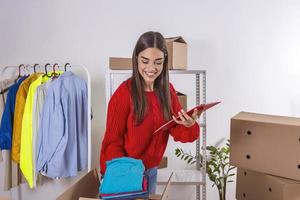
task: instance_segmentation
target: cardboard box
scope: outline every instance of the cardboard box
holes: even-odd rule
[[[167,168],[168,164],[168,158],[167,157],[163,157],[158,167],[158,169]]]
[[[96,169],[93,169],[75,183],[61,195],[56,199],[59,200],[76,200],[80,198],[80,197],[91,198],[96,198],[98,197],[98,193],[99,185],[100,185],[98,173]]]
[[[56,199],[59,200],[78,200],[76,199],[83,200],[94,200],[99,199],[98,191],[100,182],[99,181],[99,177],[96,169],[93,169],[80,179],[74,184],[66,191],[60,196]],[[162,194],[163,195],[153,194],[155,195],[150,195],[149,200],[164,200],[168,199],[169,189],[170,186],[173,173],[172,173]]]
[[[132,58],[127,58],[113,57],[109,57],[109,68],[113,70],[125,70],[132,69]]]
[[[177,95],[181,106],[184,111],[187,111],[187,96],[184,94],[177,91],[176,93]]]
[[[237,200],[300,200],[300,182],[289,179],[282,178],[274,176],[243,169],[237,169],[237,179],[236,196]]]
[[[180,36],[175,37],[167,38],[165,39],[168,53],[168,68],[171,69],[177,69],[186,70],[187,68],[187,44],[184,39]]]
[[[300,150],[300,119],[298,118],[278,116],[250,113],[244,112],[240,112],[231,119],[231,131],[230,140],[231,144],[230,159],[230,163],[235,166],[255,171],[297,180],[300,180],[300,158],[299,154]]]
[[[98,173],[96,169],[94,169],[88,173],[75,183],[67,190],[61,195],[56,199],[59,200],[75,200],[73,199],[87,200],[94,199],[98,197],[98,193],[99,186],[100,186]],[[166,168],[168,164],[168,161],[167,157],[163,157],[163,158],[158,167],[159,169],[164,168]],[[152,198],[155,199],[155,194],[154,196],[153,194]],[[156,196],[160,196],[161,195],[156,195]]]
[[[186,70],[187,68],[187,45],[185,41],[181,36],[176,36],[178,37],[165,38],[168,54],[168,69],[175,69]],[[109,57],[109,68],[113,70],[125,70],[132,69],[132,58],[111,57]]]

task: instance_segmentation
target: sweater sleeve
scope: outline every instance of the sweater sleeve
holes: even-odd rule
[[[171,129],[170,133],[174,139],[175,141],[179,141],[184,143],[196,141],[195,140],[199,137],[200,133],[200,128],[198,123],[196,121],[194,125],[190,127],[186,127],[183,125],[179,124],[175,126],[175,127]],[[177,116],[179,114],[177,114],[182,108],[180,104],[174,88],[172,84],[170,84],[171,101],[172,103],[173,115]]]
[[[104,174],[106,167],[106,162],[115,158],[124,156],[126,155],[124,147],[124,138],[127,131],[127,120],[129,115],[130,109],[130,92],[124,81],[115,92],[112,96],[110,100],[108,105],[107,116],[106,129],[101,149],[100,158],[101,173]]]

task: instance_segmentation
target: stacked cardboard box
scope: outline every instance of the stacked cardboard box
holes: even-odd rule
[[[186,95],[182,93],[177,91],[177,93],[176,91],[179,102],[181,106],[184,111],[187,111],[187,96]]]
[[[240,112],[231,119],[231,134],[230,138],[231,142],[230,163],[238,168],[236,199],[240,200],[289,200],[300,199],[300,118],[278,116],[258,114],[254,113]]]
[[[186,70],[187,68],[187,44],[184,39],[180,36],[176,36],[178,37],[167,38],[165,39],[168,53],[168,69],[175,69]],[[109,68],[115,70],[125,70],[132,69],[132,58],[111,57],[109,59]]]
[[[237,200],[300,200],[300,182],[290,179],[283,178],[275,176],[243,169],[238,168],[237,175],[237,181],[236,196]]]

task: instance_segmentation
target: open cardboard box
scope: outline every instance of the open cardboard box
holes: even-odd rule
[[[98,173],[96,169],[93,169],[75,183],[61,195],[56,199],[59,200],[92,200],[99,199],[99,191],[100,181]],[[163,192],[162,195],[154,194],[156,195],[150,195],[149,200],[164,200],[168,199],[168,192],[173,174],[171,174],[169,179]],[[167,157],[163,157],[163,158],[158,168],[163,168],[167,167]]]
[[[82,178],[79,180],[65,192],[60,196],[56,199],[59,200],[78,200],[76,199],[83,200],[92,200],[99,199],[98,195],[98,191],[100,182],[99,181],[99,177],[96,169],[94,169],[88,173]],[[164,200],[168,199],[168,193],[170,186],[173,173],[172,173],[166,185],[162,194],[161,195],[157,194],[153,194],[149,196],[149,200]]]

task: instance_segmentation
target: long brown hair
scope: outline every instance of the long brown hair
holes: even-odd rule
[[[148,48],[156,48],[162,51],[164,55],[164,59],[163,68],[161,74],[155,79],[154,84],[154,90],[157,95],[166,121],[171,118],[171,108],[170,103],[171,101],[169,85],[168,60],[168,56],[167,49],[164,37],[158,32],[154,32],[150,31],[141,35],[137,42],[133,52],[132,60],[133,66],[132,83],[131,87],[132,91],[131,94],[134,106],[135,121],[136,125],[142,122],[146,112],[147,106],[147,101],[145,93],[145,84],[143,78],[139,72],[138,67],[138,57],[139,53]]]

